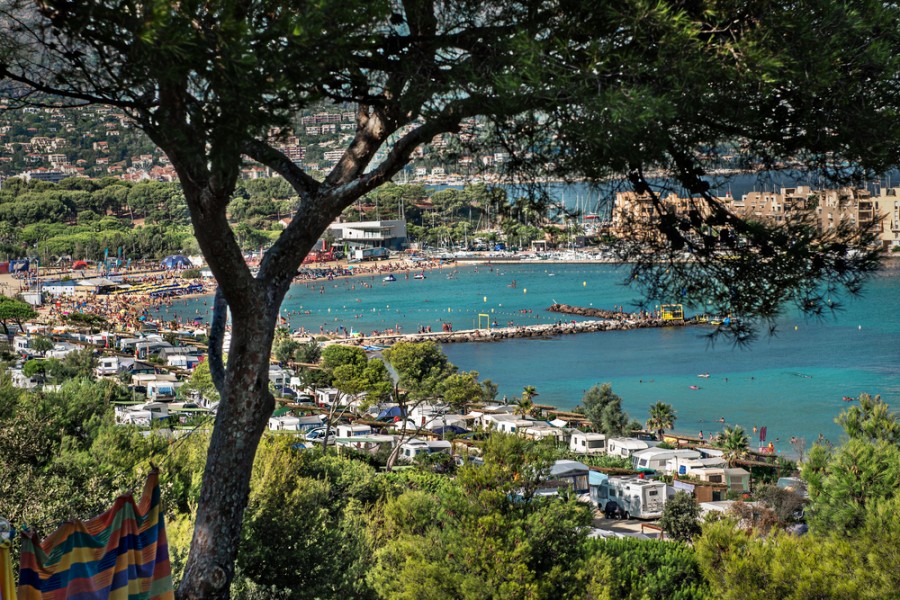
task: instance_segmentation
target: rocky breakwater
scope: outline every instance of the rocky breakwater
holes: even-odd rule
[[[449,332],[439,332],[358,337],[333,340],[337,343],[360,345],[389,345],[401,341],[414,342],[433,341],[442,343],[495,342],[511,339],[531,338],[544,339],[569,334],[627,330],[640,328],[682,326],[691,322],[665,321],[647,314],[635,314],[556,304],[547,309],[554,312],[597,318],[597,320],[571,321],[515,327],[464,330]]]
[[[583,307],[564,304],[553,304],[547,310],[551,312],[592,318],[596,318],[623,324],[624,325],[613,329],[629,329],[655,327],[676,327],[700,324],[697,320],[689,319],[665,320],[652,313],[644,311],[633,313],[589,307]]]

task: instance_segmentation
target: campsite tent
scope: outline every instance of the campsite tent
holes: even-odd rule
[[[398,406],[394,406],[389,408],[388,408],[381,411],[376,418],[377,420],[381,421],[385,420],[389,421],[395,418],[402,418],[404,415],[404,411]]]
[[[193,266],[192,262],[186,257],[182,255],[172,255],[163,259],[160,264],[165,269],[172,270],[170,269],[188,268],[192,268]]]
[[[81,269],[88,268],[89,266],[88,262],[84,260],[79,260],[72,263],[72,269]]]

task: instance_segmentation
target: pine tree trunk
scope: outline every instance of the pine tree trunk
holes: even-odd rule
[[[244,510],[248,502],[250,478],[256,450],[274,406],[274,399],[268,389],[268,367],[274,333],[276,308],[260,306],[260,312],[242,317],[232,314],[232,340],[228,354],[227,374],[208,453],[188,563],[177,596],[181,600],[228,598],[239,544]]]

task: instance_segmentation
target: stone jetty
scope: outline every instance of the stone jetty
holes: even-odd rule
[[[580,321],[570,321],[514,327],[496,327],[488,329],[471,329],[458,331],[384,335],[335,339],[332,343],[385,346],[401,341],[418,342],[431,340],[439,343],[478,342],[495,342],[511,339],[531,338],[546,339],[568,334],[590,333],[660,327],[679,327],[696,323],[692,321],[665,321],[646,313],[628,313],[584,307],[555,304],[547,309],[552,312],[590,317],[596,317],[596,319]]]

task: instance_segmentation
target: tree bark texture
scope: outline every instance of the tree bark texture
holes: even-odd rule
[[[197,511],[190,554],[178,597],[184,600],[219,598],[228,598],[239,543],[244,511],[248,501],[250,480],[255,454],[269,415],[274,410],[274,399],[268,389],[268,368],[278,306],[260,306],[259,313],[232,320],[232,340],[229,351],[227,372],[210,444]]]

